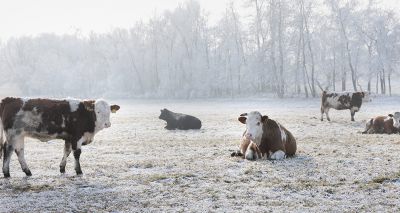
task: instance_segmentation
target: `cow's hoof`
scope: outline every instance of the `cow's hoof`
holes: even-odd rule
[[[32,176],[32,174],[30,170],[29,169],[27,169],[25,170],[24,171],[27,176]]]
[[[10,178],[10,173],[4,173],[4,177],[6,178]]]
[[[79,176],[83,175],[82,171],[76,171],[76,174]]]
[[[60,173],[64,174],[65,172],[65,167],[60,167]]]

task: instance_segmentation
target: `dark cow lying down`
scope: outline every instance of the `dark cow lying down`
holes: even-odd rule
[[[362,104],[362,101],[366,94],[363,92],[342,92],[340,93],[323,91],[322,95],[321,108],[321,121],[323,121],[323,114],[325,113],[328,121],[330,121],[329,114],[329,108],[333,108],[337,110],[344,110],[349,109],[351,113],[351,121],[354,121],[354,116],[356,111],[357,113],[360,109]]]
[[[287,156],[291,156],[295,155],[297,148],[296,140],[290,132],[280,124],[273,120],[268,118],[268,116],[262,116],[258,111],[253,111],[253,112],[241,114],[238,119],[241,123],[246,124],[246,131],[244,132],[239,152],[232,153],[232,156],[243,156],[249,160],[253,160],[265,157],[272,160],[279,160],[284,158]]]
[[[67,158],[72,150],[75,160],[75,169],[77,174],[82,174],[79,161],[81,153],[81,146],[91,143],[95,134],[101,130],[111,126],[110,119],[110,113],[119,110],[120,106],[114,105],[110,106],[105,100],[90,101],[68,100],[32,99],[13,98],[9,97],[2,100],[0,104],[1,132],[1,144],[0,149],[4,149],[0,154],[4,152],[3,167],[3,173],[5,177],[10,177],[9,168],[10,158],[13,152],[15,151],[23,171],[29,176],[31,176],[31,172],[28,167],[24,157],[24,137],[31,137],[44,141],[48,141],[54,139],[61,139],[65,141],[64,154],[60,166],[60,172],[64,174]],[[3,141],[3,130],[5,134],[5,141]]]
[[[387,116],[378,116],[367,121],[365,131],[361,133],[366,134],[390,134],[399,133],[400,131],[400,112],[395,112],[394,114],[390,114]]]
[[[179,113],[175,113],[167,109],[163,109],[160,114],[159,119],[164,120],[167,122],[167,127],[166,125],[165,129],[172,130],[178,129],[183,130],[196,129],[200,129],[202,125],[200,120],[197,118],[193,116]]]

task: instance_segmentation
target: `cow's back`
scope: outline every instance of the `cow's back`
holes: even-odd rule
[[[261,152],[264,154],[265,153],[269,154],[271,152],[275,152],[279,150],[281,150],[285,151],[285,147],[283,143],[280,142],[282,142],[282,138],[280,128],[278,123],[271,119],[268,119],[266,123],[263,124],[263,133],[260,145],[259,147]]]

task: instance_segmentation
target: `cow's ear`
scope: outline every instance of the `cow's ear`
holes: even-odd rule
[[[388,114],[389,117],[393,117],[393,114]]]
[[[268,120],[268,116],[264,115],[264,117],[263,115],[261,120],[263,123],[267,121]]]
[[[363,99],[365,96],[365,92],[361,92],[362,94]]]
[[[246,122],[247,118],[242,116],[241,115],[238,119],[238,121],[239,121],[244,124],[246,124]]]
[[[110,109],[112,113],[116,113],[120,108],[120,106],[116,105],[112,105],[111,104]]]
[[[239,116],[247,116],[249,114],[245,113],[243,113]]]

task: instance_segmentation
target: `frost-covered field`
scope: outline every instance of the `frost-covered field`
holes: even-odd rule
[[[26,159],[34,176],[27,178],[21,170],[17,158],[13,156],[11,166],[11,179],[0,178],[0,212],[37,212],[41,211],[58,212],[70,211],[97,212],[151,212],[155,211],[172,212],[206,212],[236,212],[255,211],[300,212],[311,211],[348,212],[377,211],[400,212],[400,135],[361,135],[365,121],[372,116],[400,110],[400,98],[381,98],[363,105],[360,112],[355,115],[356,122],[350,122],[350,111],[331,111],[332,122],[319,121],[319,99],[250,100],[178,101],[118,101],[122,109],[112,117],[113,127],[99,133],[92,144],[84,147],[81,159],[83,177],[76,177],[73,167],[73,156],[69,157],[66,175],[60,175],[59,168],[64,145],[60,140],[44,143],[33,140],[26,140]],[[244,126],[237,121],[238,114],[252,110],[258,110],[276,120],[292,131],[298,142],[298,152],[297,157],[274,162],[263,160],[253,162],[230,157],[231,152],[236,150]],[[199,131],[168,131],[163,128],[165,123],[158,119],[159,109],[164,108],[194,115],[203,120],[203,128]]]

